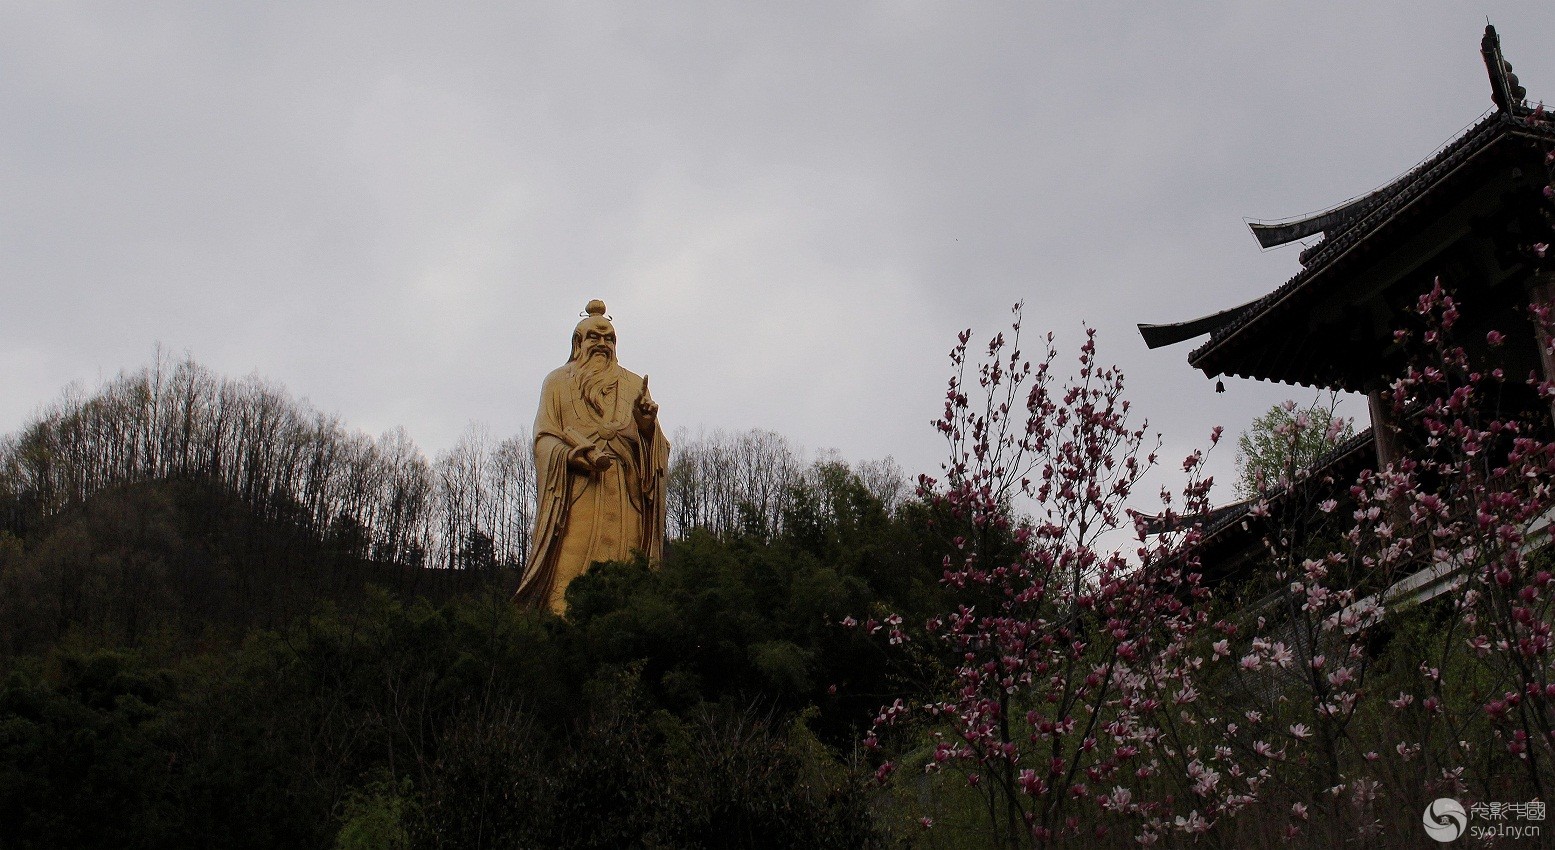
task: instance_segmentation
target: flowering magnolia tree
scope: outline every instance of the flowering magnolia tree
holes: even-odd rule
[[[1276,761],[1270,773],[1292,805],[1291,831],[1300,831],[1310,803],[1324,805],[1328,827],[1371,833],[1386,828],[1379,812],[1398,812],[1406,830],[1423,800],[1446,795],[1481,801],[1544,799],[1555,779],[1555,680],[1552,676],[1549,526],[1555,511],[1555,432],[1550,417],[1555,391],[1532,354],[1551,362],[1552,306],[1536,301],[1514,328],[1465,332],[1460,305],[1439,281],[1413,305],[1394,341],[1408,359],[1382,396],[1402,455],[1384,468],[1363,471],[1349,484],[1330,469],[1305,470],[1297,463],[1257,493],[1248,517],[1265,528],[1263,571],[1274,578],[1214,625],[1229,637],[1215,644],[1214,655],[1236,660],[1236,687],[1217,690],[1220,722]],[[1537,277],[1550,275],[1549,237],[1555,230],[1555,189],[1545,186],[1544,231],[1523,247]],[[1283,435],[1290,458],[1308,450],[1294,427]],[[1335,444],[1340,433],[1329,427],[1325,442]]]
[[[1156,458],[1143,424],[1131,425],[1120,371],[1097,362],[1094,331],[1087,330],[1074,379],[1059,382],[1052,335],[1035,367],[1021,353],[1019,304],[1010,335],[995,335],[969,381],[968,331],[951,354],[954,371],[938,426],[952,453],[940,479],[921,478],[917,494],[948,519],[943,581],[961,601],[953,611],[928,619],[923,632],[951,660],[948,680],[937,696],[917,702],[899,700],[882,710],[866,743],[877,748],[888,730],[908,726],[931,742],[918,758],[883,762],[876,777],[883,782],[901,767],[953,775],[981,794],[986,829],[1005,846],[1024,846],[1080,836],[1133,837],[1146,845],[1173,831],[1204,832],[1223,814],[1251,801],[1260,777],[1244,772],[1230,749],[1185,744],[1179,722],[1197,723],[1182,707],[1197,700],[1195,635],[1207,621],[1191,551],[1199,529],[1180,518],[1204,513],[1210,481],[1198,479],[1203,453],[1192,454],[1182,465],[1191,480],[1179,505],[1169,498],[1161,520],[1180,529],[1145,544],[1149,523],[1125,507]],[[900,617],[865,624],[888,633],[893,644],[913,638]],[[1126,558],[1118,545],[1131,530],[1140,540],[1134,559]]]
[[[1374,477],[1363,473],[1362,484],[1351,488],[1332,463],[1350,434],[1349,422],[1330,413],[1318,428],[1289,402],[1280,421],[1265,436],[1267,472],[1245,507],[1244,527],[1262,532],[1247,575],[1227,576],[1215,590],[1215,614],[1203,672],[1211,684],[1190,708],[1204,734],[1220,738],[1248,770],[1256,770],[1262,789],[1258,822],[1266,830],[1277,822],[1288,839],[1306,831],[1314,804],[1322,809],[1321,821],[1330,833],[1347,833],[1359,819],[1370,825],[1376,788],[1366,781],[1345,784],[1355,729],[1373,660],[1372,652],[1386,608],[1382,600],[1398,576],[1408,553],[1394,543],[1387,506],[1373,503],[1364,484]]]
[[[1401,607],[1445,585],[1437,631],[1420,645],[1424,656],[1388,704],[1402,714],[1413,734],[1395,748],[1398,759],[1420,759],[1440,771],[1446,788],[1488,799],[1517,786],[1521,792],[1544,796],[1555,776],[1555,681],[1552,677],[1549,524],[1555,506],[1555,439],[1548,419],[1555,388],[1536,371],[1513,377],[1494,364],[1508,339],[1498,331],[1487,332],[1478,357],[1453,340],[1460,316],[1457,304],[1439,283],[1417,303],[1424,329],[1397,335],[1407,345],[1417,339],[1424,356],[1391,387],[1390,403],[1416,445],[1402,461],[1356,484],[1357,514],[1381,517],[1372,527],[1361,523],[1348,534],[1390,578],[1407,569],[1411,576],[1381,600]],[[1552,315],[1547,305],[1535,305],[1530,312],[1540,346],[1549,346]],[[1498,748],[1512,760],[1496,758]],[[1525,781],[1506,775],[1509,768]]]
[[[1549,522],[1555,509],[1555,433],[1550,414],[1555,395],[1535,356],[1550,360],[1552,309],[1538,302],[1511,328],[1466,330],[1460,305],[1439,281],[1413,304],[1394,340],[1407,359],[1380,399],[1396,425],[1388,436],[1402,450],[1396,462],[1345,481],[1333,467],[1309,470],[1296,463],[1258,489],[1248,519],[1265,530],[1261,577],[1216,628],[1227,635],[1212,652],[1236,663],[1231,687],[1216,689],[1212,703],[1229,738],[1275,760],[1268,768],[1278,794],[1291,804],[1290,831],[1306,827],[1309,804],[1322,806],[1329,833],[1383,831],[1388,813],[1414,838],[1419,805],[1439,795],[1487,802],[1544,798],[1555,778],[1555,689],[1552,685]],[[1546,256],[1555,226],[1555,187],[1545,186],[1542,230],[1522,246],[1537,282],[1548,280],[1555,255]],[[1294,427],[1282,434],[1286,458],[1310,452]],[[1331,426],[1323,441],[1331,448],[1340,436]]]
[[[1233,687],[1218,689],[1212,702],[1228,741],[1253,749],[1292,807],[1289,831],[1300,832],[1310,804],[1323,806],[1326,830],[1374,833],[1387,828],[1381,813],[1391,812],[1409,826],[1420,802],[1443,794],[1484,801],[1544,798],[1555,775],[1555,680],[1552,676],[1549,525],[1555,510],[1555,437],[1549,414],[1555,388],[1535,370],[1515,378],[1497,363],[1519,362],[1505,335],[1492,329],[1470,349],[1456,342],[1460,307],[1438,281],[1413,307],[1414,326],[1395,334],[1400,348],[1414,355],[1384,396],[1405,452],[1381,470],[1363,470],[1349,486],[1330,470],[1295,470],[1258,494],[1247,515],[1265,528],[1263,569],[1273,578],[1272,587],[1253,582],[1238,611],[1214,624],[1226,637],[1213,644],[1212,655],[1234,661]],[[1550,344],[1550,308],[1533,306],[1530,327],[1541,346]]]

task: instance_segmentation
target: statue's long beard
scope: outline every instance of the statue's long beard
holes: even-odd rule
[[[601,416],[605,415],[605,403],[604,390],[611,384],[614,377],[614,359],[608,353],[586,354],[578,364],[578,388],[583,399],[596,414]]]

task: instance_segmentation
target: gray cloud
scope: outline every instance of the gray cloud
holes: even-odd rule
[[[231,375],[258,371],[369,433],[403,425],[429,454],[450,445],[470,419],[506,434],[530,423],[541,377],[564,358],[570,326],[589,297],[606,298],[621,330],[623,363],[650,374],[669,425],[766,428],[855,457],[895,454],[907,469],[933,471],[939,448],[931,428],[947,374],[943,356],[961,327],[994,332],[1023,298],[1031,331],[1054,329],[1071,349],[1085,320],[1101,329],[1103,355],[1125,367],[1137,406],[1180,454],[1221,423],[1233,433],[1271,403],[1305,391],[1233,381],[1224,396],[1185,364],[1186,347],[1146,352],[1132,324],[1195,317],[1270,291],[1296,270],[1295,248],[1260,253],[1242,222],[1315,211],[1378,186],[1429,154],[1490,106],[1477,40],[1488,13],[1530,93],[1555,93],[1555,69],[1544,47],[1555,33],[1555,11],[1538,4],[1373,4],[751,4],[479,4],[470,6],[213,4],[48,4],[0,10],[0,177],[0,428],[11,430],[63,387],[147,362],[157,341]]]

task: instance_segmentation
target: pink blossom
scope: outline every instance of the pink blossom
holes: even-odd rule
[[[1195,808],[1187,817],[1178,816],[1173,820],[1178,829],[1190,834],[1198,834],[1208,831],[1211,824],[1200,816]]]
[[[1206,767],[1196,759],[1188,764],[1187,769],[1188,777],[1194,779],[1193,790],[1200,795],[1207,796],[1215,789],[1220,779],[1220,773]]]

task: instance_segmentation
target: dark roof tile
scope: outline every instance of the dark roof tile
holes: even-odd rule
[[[1238,331],[1305,286],[1353,247],[1376,231],[1396,214],[1423,195],[1454,169],[1504,136],[1514,134],[1555,142],[1555,130],[1547,121],[1539,119],[1530,108],[1520,107],[1513,112],[1495,112],[1406,174],[1367,197],[1368,203],[1354,203],[1354,212],[1328,232],[1324,240],[1303,252],[1304,268],[1276,290],[1244,307],[1211,331],[1209,340],[1189,354],[1189,364],[1199,367],[1199,361]]]

